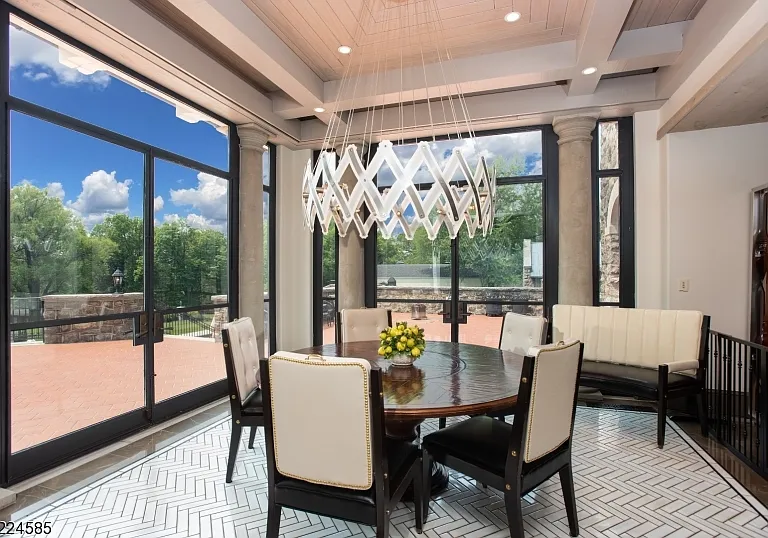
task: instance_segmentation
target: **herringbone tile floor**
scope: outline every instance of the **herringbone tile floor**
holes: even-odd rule
[[[676,427],[669,428],[664,450],[655,448],[655,415],[608,409],[578,408],[574,438],[574,468],[581,537],[623,537],[674,538],[718,536],[740,538],[765,538],[768,534],[768,519],[758,512],[757,502],[735,489],[724,474],[692,448]],[[30,521],[52,521],[54,537],[125,537],[262,537],[266,526],[266,473],[262,431],[258,433],[256,449],[247,450],[245,434],[232,485],[224,482],[229,436],[229,420],[223,420],[62,499],[26,518]],[[425,530],[424,537],[477,538],[508,537],[503,501],[495,490],[486,490],[462,475],[452,474],[449,488],[431,504],[433,509]],[[567,537],[569,532],[558,479],[553,478],[525,498],[525,528],[527,537]],[[284,509],[280,535],[288,538],[309,537],[373,537],[372,528]],[[414,536],[412,504],[401,504],[392,515],[391,537]],[[423,425],[422,433],[436,428],[436,422]]]

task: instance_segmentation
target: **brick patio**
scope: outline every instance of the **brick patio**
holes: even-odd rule
[[[25,344],[12,346],[11,359],[12,393],[12,453],[144,406],[144,382],[143,347],[133,347],[130,340],[105,342],[66,344]],[[165,341],[155,346],[156,398],[161,401],[226,377],[221,344],[208,339],[167,337]]]
[[[21,344],[12,346],[12,452],[44,442],[144,406],[143,347],[133,347],[130,340],[105,342],[66,344]],[[156,398],[161,401],[226,377],[221,344],[208,339],[166,337],[165,341],[155,346]],[[460,340],[464,342],[497,347],[503,317],[469,316],[468,324],[460,326]],[[406,321],[425,327],[427,340],[450,341],[450,325],[442,323],[442,316],[432,314],[425,320],[410,320],[410,313],[393,313],[394,321]],[[334,342],[334,329],[332,325],[324,328],[325,342]]]

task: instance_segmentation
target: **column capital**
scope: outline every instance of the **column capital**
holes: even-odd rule
[[[555,132],[559,136],[558,145],[576,141],[582,141],[591,142],[593,138],[591,134],[595,127],[598,117],[598,113],[589,113],[585,114],[561,116],[555,117],[552,124]]]
[[[251,149],[256,150],[261,153],[265,151],[264,147],[273,134],[255,123],[249,123],[237,125],[237,131],[240,141],[240,145],[241,149]]]

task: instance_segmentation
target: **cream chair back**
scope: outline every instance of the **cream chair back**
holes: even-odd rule
[[[521,355],[525,355],[531,347],[544,344],[546,340],[547,322],[546,318],[533,316],[528,316],[510,312],[505,314],[502,326],[499,349],[515,353]]]
[[[524,439],[524,461],[529,462],[535,461],[555,450],[570,438],[573,424],[573,413],[577,391],[578,376],[581,352],[581,346],[579,340],[572,340],[564,343],[534,347],[527,353],[535,358],[527,426]]]
[[[241,404],[253,390],[259,386],[259,362],[260,358],[259,349],[256,333],[252,320],[248,317],[243,317],[224,325],[222,329],[228,332],[236,384],[237,384],[238,394]]]
[[[379,308],[362,308],[360,309],[343,309],[340,314],[341,328],[340,334],[342,342],[370,341],[379,339],[379,334],[390,325],[391,315],[388,310]]]
[[[288,352],[279,352],[269,358],[269,380],[276,470],[284,476],[312,483],[366,491],[372,486],[373,478],[370,399],[370,365],[367,360],[300,355]]]

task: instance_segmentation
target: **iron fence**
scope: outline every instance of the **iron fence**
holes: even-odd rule
[[[17,297],[10,298],[10,321],[12,328],[14,324],[41,321],[43,320],[43,301],[41,297]],[[42,328],[32,328],[34,329],[14,330],[11,331],[12,342],[17,343],[29,341],[43,341],[44,332]]]
[[[163,313],[164,331],[164,335],[212,338],[212,322],[214,315],[213,311],[198,312],[194,311],[193,312],[171,313]]]
[[[726,446],[739,458],[764,477],[768,478],[768,348],[713,331],[710,331],[709,359],[707,378],[708,416],[711,431],[720,443]]]

